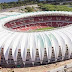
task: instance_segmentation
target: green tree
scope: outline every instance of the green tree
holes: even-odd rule
[[[34,10],[34,9],[30,7],[26,7],[25,9],[29,12],[33,12]]]

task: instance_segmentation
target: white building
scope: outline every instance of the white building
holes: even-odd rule
[[[72,24],[71,26],[72,22],[72,12],[56,11],[43,11],[45,12],[40,12],[24,13],[16,13],[12,12],[12,13],[9,12],[0,13],[0,49],[1,65],[4,66],[6,66],[4,65],[11,67],[8,65],[12,65],[11,66],[16,64],[16,65],[20,64],[19,65],[25,64],[23,65],[31,64],[31,62],[34,66],[34,63],[38,63],[40,62],[41,64],[45,62],[49,63],[50,62],[57,61],[65,59],[67,59],[71,58],[72,48]],[[30,32],[30,28],[29,31],[25,31],[28,29],[26,28],[31,27],[33,26],[38,26],[36,27],[45,26],[50,26],[59,27],[61,28],[57,28],[53,30],[40,31]],[[26,30],[24,31],[20,31],[21,27],[24,27]]]

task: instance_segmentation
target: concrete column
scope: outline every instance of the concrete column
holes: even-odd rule
[[[1,49],[0,51],[0,66],[1,64]]]

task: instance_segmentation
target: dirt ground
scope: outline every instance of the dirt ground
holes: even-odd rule
[[[25,12],[25,8],[28,7],[34,7],[34,10],[40,11],[41,10],[37,7],[40,7],[36,4],[31,4],[33,5],[28,5],[17,7],[9,8],[0,10],[0,12],[22,12],[24,13]],[[23,8],[23,11],[22,10]]]
[[[32,67],[19,68],[9,69],[11,68],[2,68],[1,71],[4,72],[13,72],[11,71],[18,72],[44,72],[54,69],[58,67],[63,66],[67,64],[70,64],[72,61],[72,59],[68,60],[60,62],[59,62],[52,64],[45,65]]]

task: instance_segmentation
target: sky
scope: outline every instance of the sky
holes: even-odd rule
[[[19,0],[0,0],[0,3],[7,2],[17,1]]]

